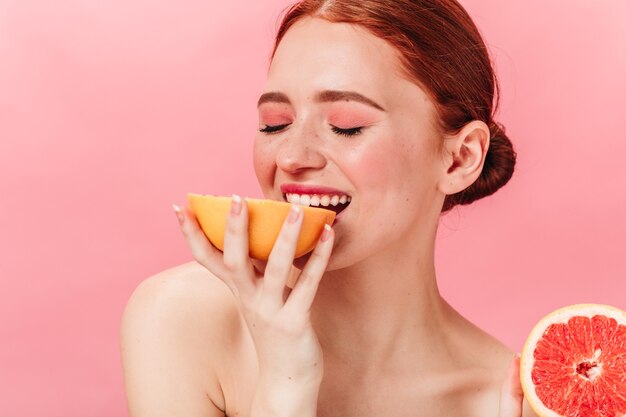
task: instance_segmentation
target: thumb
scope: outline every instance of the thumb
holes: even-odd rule
[[[501,389],[500,402],[498,417],[522,417],[522,411],[523,393],[520,380],[519,365],[520,367],[520,358],[519,354],[516,354],[510,365],[504,382]]]

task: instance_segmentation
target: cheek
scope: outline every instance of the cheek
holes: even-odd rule
[[[370,143],[349,153],[346,158],[346,166],[352,180],[362,188],[362,192],[374,191],[383,192],[387,189],[394,190],[407,182],[402,180],[411,171],[416,172],[418,162],[413,156],[415,150],[406,148],[394,137],[385,138],[377,137],[375,143]]]
[[[350,153],[350,162],[346,166],[346,174],[357,187],[357,192],[368,199],[367,203],[362,208],[368,212],[379,211],[399,213],[403,211],[405,207],[409,207],[411,213],[418,206],[434,199],[436,191],[435,151],[428,141],[432,138],[402,138],[394,137],[382,138],[378,137],[375,146],[364,147],[358,152]]]
[[[273,185],[272,180],[274,172],[274,165],[275,155],[270,145],[266,141],[261,138],[257,138],[254,143],[253,150],[253,161],[255,173],[260,186],[264,192]]]

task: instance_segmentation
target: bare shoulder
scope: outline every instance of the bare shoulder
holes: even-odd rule
[[[498,397],[498,407],[499,405],[499,398],[501,394],[502,387],[508,375],[509,367],[516,353],[510,349],[500,341],[489,334],[485,333],[485,339],[486,355],[484,356],[483,365],[492,376],[491,383],[491,404],[494,404],[496,393]],[[525,398],[522,404],[522,417],[538,417],[533,410]]]
[[[127,398],[131,417],[168,415],[205,416],[224,416],[224,403],[218,375],[217,364],[222,363],[230,337],[240,324],[239,314],[233,297],[226,285],[197,263],[191,262],[159,273],[141,282],[130,298],[122,318],[121,333],[121,347]]]
[[[125,315],[133,311],[134,307],[145,308],[149,307],[157,308],[153,313],[167,313],[168,318],[175,320],[192,316],[198,313],[211,313],[212,318],[217,313],[219,320],[211,320],[211,324],[216,326],[227,325],[222,319],[226,319],[225,315],[238,315],[233,295],[224,283],[205,268],[195,262],[190,262],[163,271],[148,278],[140,283],[130,298]],[[195,324],[200,325],[205,322],[195,320]]]
[[[468,398],[467,405],[467,415],[487,415],[498,416],[502,387],[508,375],[510,365],[515,355],[514,351],[509,348],[499,340],[472,323],[462,317],[460,326],[464,351],[462,368],[467,369],[458,386],[462,397]],[[534,412],[528,402],[524,398],[522,417],[538,417]]]

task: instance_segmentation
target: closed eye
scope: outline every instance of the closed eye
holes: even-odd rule
[[[278,125],[270,126],[272,125],[268,125],[258,130],[261,132],[270,134],[278,132],[290,125],[288,124],[281,124],[283,125]]]
[[[358,135],[362,133],[363,127],[357,127],[346,129],[339,128],[331,125],[331,128],[334,133],[338,135],[350,137]],[[278,133],[290,125],[288,124],[283,124],[279,125],[267,125],[258,131],[269,134]]]
[[[343,129],[333,126],[332,127],[332,131],[337,134],[340,135],[350,137],[358,135],[362,133],[363,127],[356,127],[347,129]]]

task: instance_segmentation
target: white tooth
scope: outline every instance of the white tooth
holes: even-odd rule
[[[311,200],[310,196],[308,195],[301,195],[300,198],[299,204],[305,206],[310,206]]]
[[[339,202],[342,204],[345,204],[347,201],[347,197],[346,195],[342,195],[340,199],[339,198]]]
[[[323,195],[320,201],[321,205],[324,206],[328,206],[330,203],[330,196],[326,195]]]
[[[291,194],[291,198],[290,203],[295,204],[300,204],[300,196],[297,194]]]
[[[349,195],[347,198],[347,202],[351,202],[351,198]]]
[[[311,197],[310,205],[313,206],[319,206],[320,204],[320,199],[319,195],[315,195]]]
[[[337,195],[333,195],[335,196],[332,196],[330,203],[331,204],[334,206],[336,206],[339,202],[339,197]]]

